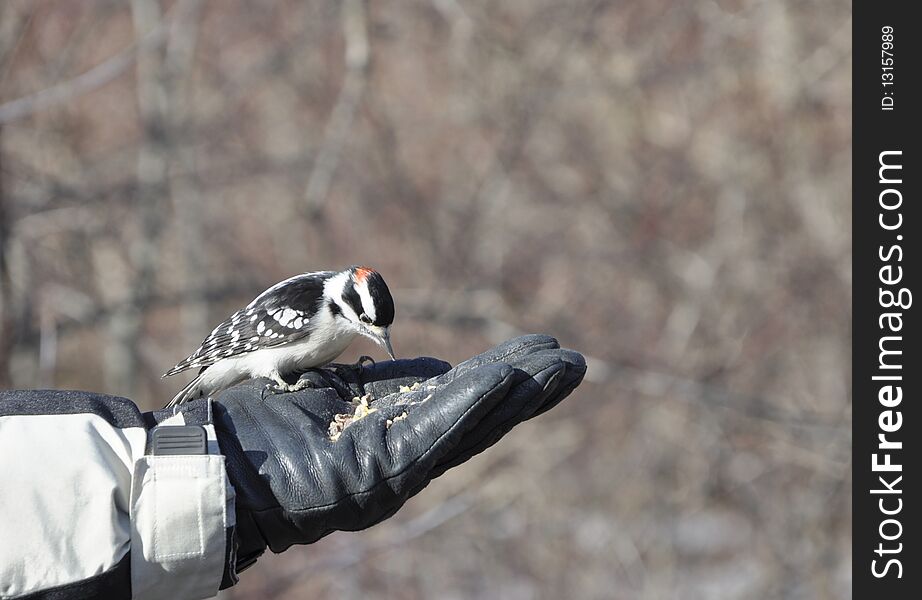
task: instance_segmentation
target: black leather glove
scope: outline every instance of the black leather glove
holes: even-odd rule
[[[548,410],[569,394],[580,382],[585,372],[584,358],[575,351],[560,349],[555,338],[533,335],[516,338],[454,367],[433,358],[381,362],[361,369],[314,370],[301,377],[310,379],[315,388],[287,394],[263,396],[265,380],[248,381],[218,395],[214,400],[214,422],[230,480],[236,491],[238,568],[250,565],[267,547],[278,553],[295,544],[309,544],[336,530],[363,530],[395,513],[407,499],[421,490],[434,478],[494,444],[516,424]],[[354,415],[358,404],[352,399],[370,394],[370,413],[346,426],[335,441],[331,440],[330,424],[336,415]]]

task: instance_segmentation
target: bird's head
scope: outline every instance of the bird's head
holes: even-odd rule
[[[395,313],[394,302],[388,287],[383,278],[377,271],[368,267],[354,266],[337,276],[342,286],[339,294],[334,295],[334,313],[350,322],[359,333],[371,339],[383,347],[392,359],[396,359],[390,341],[390,327],[393,322]]]

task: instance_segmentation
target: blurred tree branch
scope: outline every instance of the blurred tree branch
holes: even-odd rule
[[[0,6],[0,87],[5,82],[17,50],[25,36],[34,13],[34,8],[33,4],[27,4],[26,9],[21,11],[9,3]],[[14,13],[10,14],[6,11]]]
[[[345,71],[341,88],[324,131],[323,140],[318,153],[305,190],[305,211],[310,218],[319,214],[326,199],[337,169],[338,163],[366,85],[367,70],[369,62],[369,45],[366,0],[345,0],[341,6],[343,35],[345,42],[344,47]]]
[[[0,125],[58,105],[70,102],[78,97],[98,89],[122,75],[133,65],[139,54],[159,46],[165,38],[170,24],[169,20],[164,20],[149,28],[146,32],[136,43],[78,76],[54,85],[48,88],[20,98],[0,104]]]
[[[161,53],[159,47],[139,44],[137,60],[137,97],[144,137],[138,154],[137,167],[138,190],[135,197],[139,218],[138,228],[128,241],[130,274],[127,279],[128,287],[119,294],[130,299],[114,311],[109,323],[110,338],[105,365],[109,388],[115,390],[133,390],[139,370],[143,321],[156,282],[161,252],[160,241],[166,221],[166,207],[170,192],[169,181],[170,158],[174,148],[171,133],[182,102],[179,81],[190,68],[194,49],[200,0],[184,0],[176,5],[176,23],[169,29],[165,51]],[[132,0],[132,17],[136,33],[144,38],[164,26],[158,0]],[[112,289],[120,284],[103,274],[102,285]],[[189,217],[189,210],[179,217]]]
[[[204,242],[202,213],[204,209],[201,193],[197,155],[192,90],[193,67],[203,4],[202,0],[194,0],[179,5],[164,67],[167,71],[173,88],[169,93],[173,104],[168,114],[170,131],[169,136],[173,141],[175,149],[169,158],[169,195],[173,202],[175,227],[182,259],[179,263],[180,289],[187,290],[192,297],[190,301],[183,304],[180,315],[183,347],[195,347],[204,332],[210,328],[208,320],[208,307],[204,294],[211,281],[207,267],[207,246]]]
[[[15,318],[13,314],[11,281],[8,264],[8,243],[11,233],[10,217],[6,205],[6,198],[4,186],[4,172],[2,144],[3,136],[3,126],[0,124],[0,387],[6,388],[10,386],[9,362],[11,353],[16,341],[13,329],[14,329]]]

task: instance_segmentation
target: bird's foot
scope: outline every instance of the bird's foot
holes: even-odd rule
[[[337,364],[331,365],[338,375],[340,370],[350,370],[356,373],[356,378],[360,377],[364,369],[364,364],[369,362],[372,366],[376,364],[373,358],[367,355],[362,355],[355,363],[349,364]]]
[[[348,385],[356,385],[360,396],[365,394],[363,379],[364,363],[376,364],[373,358],[363,354],[354,364],[333,364],[329,365],[338,378]]]
[[[262,399],[269,395],[298,392],[306,389],[310,389],[314,387],[313,383],[307,379],[299,379],[296,383],[290,384],[282,380],[267,384],[262,391]]]

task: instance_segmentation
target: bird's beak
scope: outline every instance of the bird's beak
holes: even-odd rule
[[[374,340],[385,349],[391,359],[396,361],[396,357],[393,351],[390,339],[390,332],[388,327],[369,327],[372,333]]]

